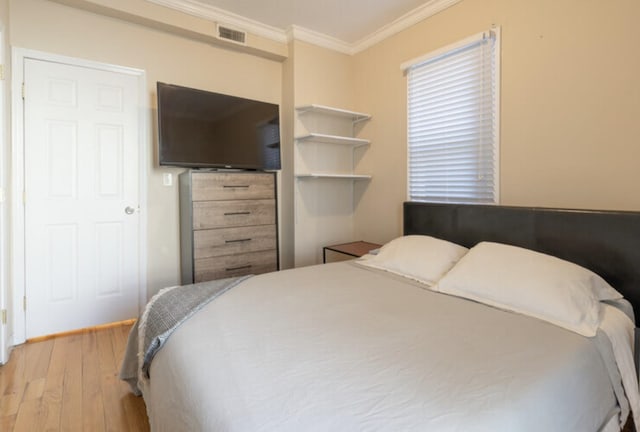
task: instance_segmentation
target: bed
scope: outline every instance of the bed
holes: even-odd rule
[[[136,327],[132,332],[121,376],[143,393],[153,431],[613,431],[630,428],[639,408],[637,378],[633,361],[633,308],[638,308],[640,275],[640,213],[606,212],[468,205],[404,203],[404,237],[386,244],[378,254],[352,261],[301,268],[195,287],[197,293],[211,288],[211,294],[156,339]],[[584,277],[565,298],[547,290],[556,267]],[[186,297],[188,286],[167,290],[168,305]],[[150,339],[159,345],[149,360],[143,341]],[[486,283],[490,300],[479,298],[475,286]],[[519,290],[521,285],[537,287],[535,292]],[[145,313],[139,322],[145,328],[149,317]],[[509,290],[493,289],[506,282]],[[465,291],[469,277],[474,287]]]

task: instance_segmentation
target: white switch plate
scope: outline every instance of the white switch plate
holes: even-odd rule
[[[173,184],[173,178],[172,173],[163,173],[163,185],[166,186],[172,186]]]

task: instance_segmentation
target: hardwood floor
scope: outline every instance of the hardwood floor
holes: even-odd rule
[[[118,373],[130,325],[118,325],[108,328],[87,330],[83,332],[25,344],[14,348],[8,363],[0,367],[0,431],[6,432],[59,431],[126,431],[139,432],[150,431],[143,399],[130,393],[128,385],[118,379]]]

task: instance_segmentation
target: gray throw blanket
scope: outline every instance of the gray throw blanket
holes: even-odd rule
[[[175,330],[204,306],[220,295],[251,276],[225,279],[163,289],[150,300],[140,318],[136,322],[130,332],[119,377],[129,384],[134,394],[141,395],[141,384],[150,378],[149,373],[150,364],[156,354]]]

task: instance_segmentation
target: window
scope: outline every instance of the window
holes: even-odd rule
[[[496,29],[465,40],[437,52],[403,64],[408,80],[408,179],[409,199],[417,201],[475,203],[495,203],[499,202],[498,173],[498,113],[499,34]]]

